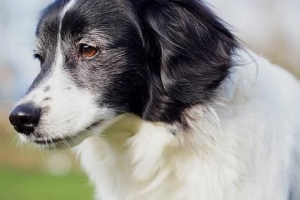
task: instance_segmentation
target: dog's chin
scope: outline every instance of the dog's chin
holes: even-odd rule
[[[64,136],[61,134],[59,134],[63,136],[58,137],[54,136],[52,137],[48,136],[52,134],[42,133],[44,134],[38,133],[34,133],[30,136],[26,136],[22,134],[20,134],[20,138],[22,142],[28,143],[32,143],[36,146],[47,150],[54,150],[52,149],[59,150],[69,149],[78,145],[82,142],[89,137],[93,135],[92,133],[94,129],[99,129],[100,126],[101,128],[101,123],[97,122],[88,127],[82,131],[77,133],[71,134]]]
[[[71,136],[70,135],[65,137],[47,137],[40,134],[39,134],[38,138],[37,136],[33,136],[27,137],[29,136],[20,135],[21,142],[22,141],[26,143],[31,143],[40,148],[47,149],[45,150],[50,150],[54,149],[57,150],[61,150],[68,149],[74,147],[78,145],[83,141],[91,135],[87,132],[81,132],[83,133],[78,133]]]

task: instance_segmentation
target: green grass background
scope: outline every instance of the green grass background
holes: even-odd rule
[[[25,144],[23,145],[18,145],[18,140],[15,132],[9,124],[5,112],[4,114],[0,112],[0,200],[93,200],[93,188],[84,173],[81,172],[75,159],[71,159],[73,163],[71,170],[66,174],[58,176],[50,173],[47,159],[52,152],[48,152],[31,147]],[[63,153],[72,157],[72,154],[68,151]]]
[[[40,172],[34,172],[15,170],[4,169],[0,169],[0,200],[70,200],[92,200],[92,187],[91,187],[83,174],[73,172],[69,174],[62,176],[54,176],[46,173]]]

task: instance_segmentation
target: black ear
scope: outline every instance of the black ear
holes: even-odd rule
[[[155,64],[159,65],[160,77],[163,88],[172,101],[179,102],[185,104],[192,104],[203,103],[213,96],[214,92],[226,77],[232,64],[231,57],[237,43],[234,37],[212,12],[198,0],[141,0],[135,2],[138,8],[139,16],[142,26],[144,38],[149,52],[152,56],[152,59],[158,60]]]

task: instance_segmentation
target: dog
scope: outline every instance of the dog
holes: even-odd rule
[[[45,149],[73,148],[78,155],[84,169],[95,186],[96,190],[95,199],[103,200],[300,200],[300,103],[300,89],[298,80],[292,75],[249,50],[232,34],[227,25],[212,12],[202,1],[192,0],[56,0],[43,11],[36,31],[37,41],[34,55],[40,62],[40,72],[25,95],[16,105],[9,117],[11,123],[19,134],[22,141],[33,143]]]

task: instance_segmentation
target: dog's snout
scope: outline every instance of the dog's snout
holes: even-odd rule
[[[24,104],[16,107],[11,113],[9,117],[9,119],[11,123],[14,127],[17,132],[24,134],[29,135],[34,132],[35,127],[38,125],[40,118],[41,113],[41,109],[38,108],[31,104]]]

